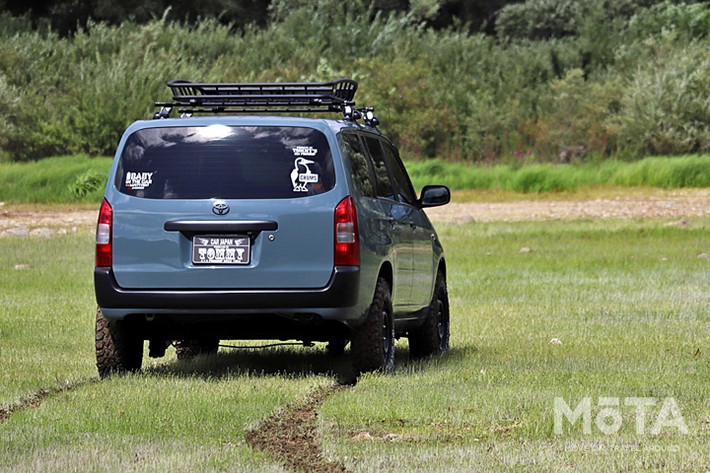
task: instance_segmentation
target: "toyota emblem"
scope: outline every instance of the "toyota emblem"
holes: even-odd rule
[[[230,211],[230,207],[229,206],[226,202],[222,201],[216,201],[213,205],[213,206],[212,210],[214,214],[219,215],[225,215]]]

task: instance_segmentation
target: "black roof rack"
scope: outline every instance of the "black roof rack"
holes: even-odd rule
[[[155,106],[160,108],[153,118],[167,118],[174,107],[178,108],[179,113],[190,115],[194,113],[273,113],[296,112],[342,112],[347,118],[355,104],[353,100],[358,86],[357,82],[351,79],[338,79],[330,82],[304,83],[203,83],[184,80],[173,80],[167,83],[173,93],[173,102],[156,102]]]

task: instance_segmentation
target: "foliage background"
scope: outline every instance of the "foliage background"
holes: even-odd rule
[[[358,104],[376,106],[383,130],[396,141],[407,159],[432,158],[480,163],[567,162],[612,157],[627,159],[659,154],[701,153],[710,150],[710,8],[708,4],[645,0],[530,0],[523,2],[390,1],[278,0],[263,2],[213,0],[196,11],[185,2],[132,2],[25,2],[23,9],[9,1],[0,2],[0,159],[29,160],[65,154],[111,155],[125,127],[135,119],[151,117],[153,101],[170,99],[165,82],[174,78],[214,81],[300,81],[352,77],[359,81]]]

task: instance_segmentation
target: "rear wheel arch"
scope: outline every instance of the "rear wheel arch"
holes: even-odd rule
[[[446,278],[447,274],[446,262],[444,257],[441,257],[438,264],[438,269],[436,273],[441,272]]]
[[[389,261],[385,261],[380,268],[377,279],[382,278],[386,280],[390,288],[394,287],[393,286],[393,270],[391,265]]]

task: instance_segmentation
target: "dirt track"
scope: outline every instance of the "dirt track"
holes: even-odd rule
[[[427,213],[434,222],[466,223],[472,221],[486,222],[501,221],[512,222],[558,220],[647,218],[656,217],[674,219],[693,217],[710,216],[710,189],[698,189],[668,192],[649,197],[622,197],[588,200],[535,200],[512,202],[474,202],[452,203],[444,207],[429,209]],[[44,209],[40,206],[29,208],[24,206],[18,207],[2,204],[0,208],[0,235],[28,236],[26,235],[49,236],[55,233],[65,233],[83,230],[93,230],[97,217],[97,210]]]

